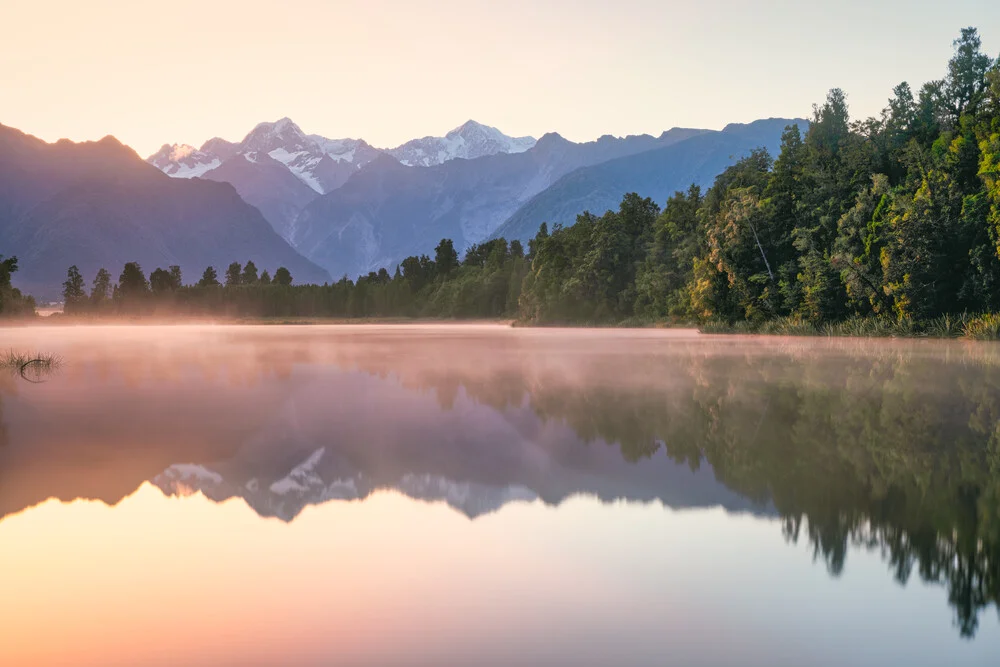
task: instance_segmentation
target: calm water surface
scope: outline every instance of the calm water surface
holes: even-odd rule
[[[1000,665],[1000,347],[985,344],[720,337],[675,332],[526,330],[484,326],[308,327],[205,327],[0,328],[0,347],[58,353],[66,363],[40,383],[0,374],[0,665],[609,665]]]

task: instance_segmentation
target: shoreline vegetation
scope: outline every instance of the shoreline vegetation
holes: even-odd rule
[[[221,275],[209,266],[195,284],[184,284],[180,267],[157,268],[147,276],[137,262],[125,263],[116,284],[107,268],[98,270],[89,288],[76,265],[69,268],[63,291],[65,313],[44,318],[54,323],[129,321],[219,321],[249,323],[507,321],[517,326],[696,326],[702,333],[1000,339],[1000,60],[983,53],[977,29],[966,27],[957,40],[944,77],[914,90],[906,82],[897,85],[880,117],[851,120],[845,93],[836,88],[816,107],[804,136],[795,124],[786,128],[778,156],[756,149],[724,171],[704,193],[697,185],[672,196],[663,207],[634,193],[624,196],[618,211],[580,214],[573,226],[543,225],[525,247],[519,240],[491,239],[469,247],[461,259],[450,239],[441,239],[432,256],[410,256],[393,267],[323,285],[297,285],[286,268],[260,272],[254,262],[232,263]],[[0,316],[23,317],[35,314],[35,301],[10,285],[18,259],[0,257]]]

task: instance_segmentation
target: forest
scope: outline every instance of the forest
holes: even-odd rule
[[[376,318],[395,317],[512,319],[525,324],[639,325],[644,324],[697,324],[705,331],[887,335],[921,334],[1000,338],[1000,70],[1000,61],[984,53],[976,28],[962,29],[943,77],[915,89],[905,82],[897,85],[879,117],[852,121],[845,92],[834,88],[815,109],[807,133],[788,127],[777,157],[758,149],[728,168],[705,192],[694,186],[671,197],[664,206],[635,194],[625,195],[617,212],[582,213],[572,226],[543,226],[527,245],[495,238],[469,248],[460,259],[452,240],[442,239],[431,256],[408,257],[395,267],[324,285],[296,285],[286,268],[259,272],[253,262],[230,264],[222,277],[210,266],[196,283],[185,285],[179,267],[157,268],[147,277],[138,263],[125,264],[115,284],[109,271],[101,268],[89,287],[75,266],[70,268],[64,286],[65,314]],[[33,309],[33,303],[10,288],[10,275],[18,266],[13,258],[0,273],[0,312],[17,314]]]

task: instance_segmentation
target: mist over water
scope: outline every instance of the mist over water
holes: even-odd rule
[[[489,325],[355,326],[130,326],[4,328],[1,348],[57,354],[65,363],[37,384],[0,373],[0,590],[0,664],[615,665],[703,664],[708,665],[988,665],[1000,655],[1000,346],[943,341],[889,341],[716,337],[681,331],[515,329]]]

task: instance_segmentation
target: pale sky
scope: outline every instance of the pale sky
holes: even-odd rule
[[[214,135],[237,141],[258,122],[289,116],[305,130],[332,138],[355,137],[386,148],[415,137],[441,134],[471,118],[518,136],[556,131],[577,142],[607,134],[657,133],[675,126],[716,128],[769,116],[806,117],[832,86],[846,89],[853,116],[871,116],[884,106],[893,86],[906,79],[915,87],[944,73],[953,40],[966,25],[978,26],[989,55],[1000,55],[1000,2],[989,0],[764,0],[211,0],[173,0],[168,3],[125,0],[4,0],[0,47],[0,122],[49,140],[88,140],[112,134],[145,156],[167,142],[199,144]]]

